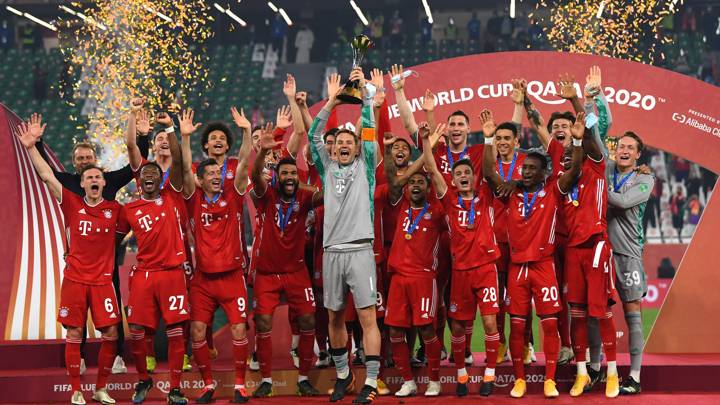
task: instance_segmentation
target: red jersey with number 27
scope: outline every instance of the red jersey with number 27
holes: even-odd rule
[[[125,206],[125,214],[128,222],[136,237],[138,246],[137,261],[139,271],[158,271],[179,268],[186,260],[180,213],[183,202],[182,194],[175,190],[171,185],[162,189],[157,199],[151,200],[139,199],[130,203]]]
[[[129,231],[128,223],[122,214],[122,206],[115,201],[103,200],[95,206],[88,205],[83,198],[63,187],[60,205],[64,217],[65,229],[69,248],[65,259],[66,263],[64,277],[79,283],[94,285],[104,285],[112,283],[112,276],[115,258],[115,244],[117,233],[124,234]]]

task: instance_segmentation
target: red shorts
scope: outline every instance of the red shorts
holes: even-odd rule
[[[172,325],[189,320],[189,309],[185,276],[183,269],[179,267],[175,269],[149,272],[134,269],[130,279],[130,290],[127,313],[128,323],[156,329],[161,314],[166,325]]]
[[[386,307],[387,304],[384,286],[385,284],[387,272],[383,276],[383,271],[376,265],[376,288],[377,292],[376,309],[376,319],[381,319],[385,317]],[[348,292],[345,310],[345,322],[353,322],[358,319],[353,297],[352,293]]]
[[[565,265],[565,286],[567,293],[566,299],[568,303],[588,306],[588,315],[592,317],[602,317],[607,313],[608,307],[614,303],[615,292],[614,279],[614,269],[611,246],[604,238],[595,238],[579,246],[567,247]]]
[[[545,260],[520,264],[510,263],[507,285],[508,303],[508,312],[513,315],[524,316],[530,313],[532,306],[532,301],[534,300],[537,315],[547,315],[559,312],[561,308],[558,285],[556,278],[553,258],[549,257]]]
[[[120,314],[114,289],[112,284],[100,285],[90,285],[76,282],[64,277],[61,286],[60,306],[58,312],[57,321],[67,327],[73,327],[80,328],[86,326],[88,309],[90,309],[94,326],[99,329],[120,323],[122,318]]]
[[[256,273],[253,294],[253,304],[254,312],[259,315],[273,315],[275,309],[281,302],[281,293],[284,293],[287,302],[289,306],[289,310],[297,316],[315,313],[315,305],[314,293],[308,273],[305,268],[291,273],[266,274]]]
[[[498,248],[501,254],[497,261],[496,260],[498,272],[508,272],[510,267],[511,262],[510,257],[510,250],[509,243],[505,242],[497,242]]]
[[[395,274],[392,279],[387,302],[387,307],[385,315],[385,324],[391,326],[403,328],[408,328],[411,326],[422,326],[433,323],[437,311],[438,299],[438,292],[435,278],[411,277]]]
[[[209,274],[198,271],[190,285],[189,294],[191,307],[190,316],[191,320],[211,324],[217,306],[222,307],[230,324],[239,324],[247,322],[247,293],[244,276],[241,269],[231,271]]]
[[[496,264],[493,262],[467,270],[457,271],[453,271],[451,281],[449,317],[459,321],[467,321],[475,319],[478,307],[482,315],[493,315],[499,313],[498,296],[498,284]]]

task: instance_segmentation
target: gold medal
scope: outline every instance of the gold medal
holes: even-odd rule
[[[474,229],[474,225],[473,223],[469,223],[467,226],[467,229],[472,230]]]
[[[577,200],[573,200],[572,202],[573,206],[578,207],[579,205],[579,201]]]
[[[405,238],[406,240],[410,240],[412,239],[412,235],[408,233],[405,234]]]

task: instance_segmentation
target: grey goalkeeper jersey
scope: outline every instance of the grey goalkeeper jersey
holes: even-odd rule
[[[323,108],[315,119],[308,133],[313,161],[323,182],[324,202],[323,248],[364,240],[369,241],[374,240],[373,207],[375,186],[375,171],[377,154],[375,141],[361,141],[361,153],[350,165],[342,166],[332,160],[325,149],[322,135],[330,113]],[[374,118],[371,106],[363,106],[362,111],[363,128],[374,128]]]
[[[614,161],[607,159],[606,176],[609,187],[608,194],[607,220],[609,237],[614,252],[641,259],[645,242],[643,224],[643,218],[648,200],[653,189],[655,180],[653,176],[633,172],[623,184],[622,181],[626,176],[615,172],[616,166]]]

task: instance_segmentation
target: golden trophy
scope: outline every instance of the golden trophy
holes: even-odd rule
[[[360,66],[367,52],[374,44],[370,38],[365,35],[358,35],[352,40],[351,45],[353,52],[353,68]],[[338,97],[338,99],[345,103],[352,104],[362,104],[362,90],[359,85],[359,81],[357,80],[352,81],[348,80],[345,84],[344,89]]]

